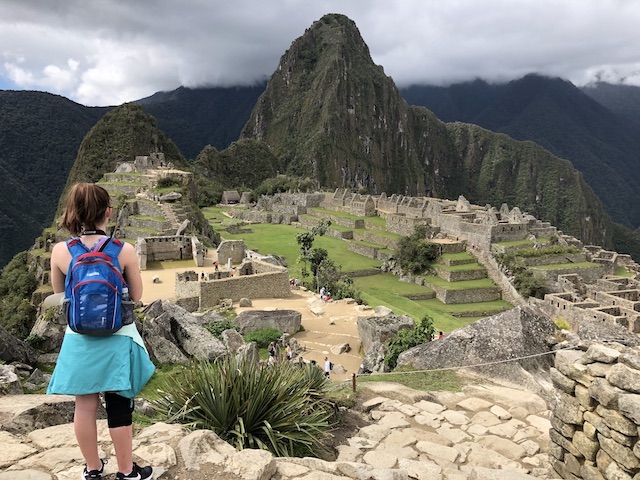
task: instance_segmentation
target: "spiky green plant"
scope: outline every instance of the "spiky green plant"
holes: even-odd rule
[[[323,437],[332,427],[331,420],[334,408],[327,395],[329,385],[320,369],[311,365],[300,367],[288,362],[265,366],[249,361],[228,357],[213,363],[196,363],[186,368],[183,375],[168,378],[160,389],[161,397],[153,402],[158,410],[170,420],[195,428],[212,430],[220,437],[238,449],[251,448],[270,450],[276,456],[295,456],[314,455],[323,450]]]

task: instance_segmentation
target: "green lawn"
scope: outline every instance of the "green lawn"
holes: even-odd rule
[[[306,231],[290,225],[253,224],[247,227],[252,229],[252,233],[231,234],[227,232],[220,232],[224,239],[243,239],[248,248],[255,250],[262,254],[275,254],[286,258],[291,277],[299,277],[302,265],[297,262],[300,252],[300,248],[295,239],[296,234]],[[325,236],[317,236],[313,244],[314,248],[323,248],[327,250],[331,259],[346,272],[376,268],[380,267],[380,261],[368,258],[348,250],[346,242],[342,240],[324,235]]]
[[[525,239],[521,240],[514,241],[498,242],[494,242],[495,245],[503,247],[522,246],[528,245],[532,247],[534,246],[534,242],[530,240]],[[537,239],[537,243],[541,244],[548,243],[550,239],[547,237],[541,237]]]
[[[478,270],[485,270],[485,267],[477,263],[466,263],[468,264],[454,265],[450,266],[442,264],[437,264],[438,268],[440,268],[446,271],[453,272],[459,271]]]
[[[578,262],[574,263],[570,263],[556,264],[544,265],[532,266],[528,268],[534,269],[549,270],[559,269],[574,268],[585,268],[598,266],[600,264],[589,262]]]
[[[456,290],[476,288],[481,288],[496,287],[496,286],[491,279],[487,278],[475,280],[460,281],[454,282],[449,282],[437,276],[423,276],[424,280],[434,285],[450,290]]]
[[[628,278],[633,276],[633,273],[623,266],[616,266],[614,274],[617,276],[626,277]]]

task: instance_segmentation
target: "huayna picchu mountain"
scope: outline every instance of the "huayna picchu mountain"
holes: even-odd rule
[[[569,162],[556,157],[532,142],[520,142],[473,125],[460,123],[446,124],[425,108],[408,106],[393,82],[372,60],[368,48],[353,21],[342,15],[330,14],[315,22],[285,53],[245,127],[241,136],[264,141],[283,162],[288,174],[311,175],[321,187],[346,187],[363,188],[372,193],[400,193],[408,195],[429,195],[442,198],[456,198],[461,194],[474,203],[515,205],[581,239],[585,242],[611,246],[612,224],[592,190]]]

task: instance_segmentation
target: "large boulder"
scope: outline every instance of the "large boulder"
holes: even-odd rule
[[[239,314],[236,320],[239,326],[239,331],[242,335],[254,331],[269,328],[273,328],[285,333],[292,335],[296,333],[300,330],[301,320],[301,313],[293,310],[275,310],[271,311],[261,310],[247,310]]]
[[[372,343],[372,344],[366,354],[358,372],[359,374],[382,373],[387,371],[384,361],[386,353],[386,346],[380,342],[376,341]]]
[[[411,317],[404,315],[396,315],[385,309],[377,308],[375,314],[370,316],[360,317],[357,320],[358,333],[362,347],[366,354],[375,341],[383,343],[388,339],[397,335],[398,331],[405,329],[410,329],[414,328],[415,322]]]
[[[31,394],[25,395],[0,396],[0,422],[2,429],[14,433],[28,433],[34,430],[72,422],[75,408],[75,397],[63,395],[47,395]],[[104,409],[100,408],[99,413],[99,418],[105,418]]]
[[[172,343],[184,354],[188,357],[200,360],[210,361],[227,354],[227,350],[223,343],[212,335],[205,327],[206,319],[197,317],[183,308],[171,302],[166,301],[156,301],[145,310],[145,319],[143,336],[154,356],[160,361],[159,354],[168,355],[177,353],[168,343]]]
[[[478,321],[454,331],[445,337],[410,349],[400,354],[397,362],[398,366],[409,365],[419,369],[432,369],[448,367],[468,367],[483,375],[517,384],[535,392],[546,395],[550,386],[548,379],[549,368],[553,365],[553,355],[540,355],[516,361],[504,361],[511,359],[546,353],[552,350],[546,339],[558,330],[551,318],[538,308],[530,305],[526,305]],[[472,367],[479,364],[483,364],[497,362],[492,365]]]
[[[243,337],[234,329],[228,329],[221,332],[222,341],[230,354],[235,354],[239,349],[243,347],[245,343]]]
[[[0,327],[0,360],[5,363],[18,362],[29,364],[34,364],[38,357],[39,353],[28,344],[7,332],[4,328]]]
[[[57,305],[47,308],[43,308],[41,313],[39,314],[33,327],[30,333],[30,337],[37,340],[37,347],[42,353],[58,352],[62,344],[67,324],[66,318],[63,313],[61,306]]]
[[[18,375],[16,371],[16,367],[13,365],[0,365],[0,395],[17,395],[23,393],[23,389]]]

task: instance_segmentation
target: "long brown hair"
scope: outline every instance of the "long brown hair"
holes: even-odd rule
[[[108,192],[102,187],[92,183],[76,183],[68,193],[65,202],[65,210],[60,222],[60,226],[68,230],[72,235],[76,236],[80,235],[83,230],[95,230],[97,225],[105,219],[106,211],[110,206],[110,197]]]

